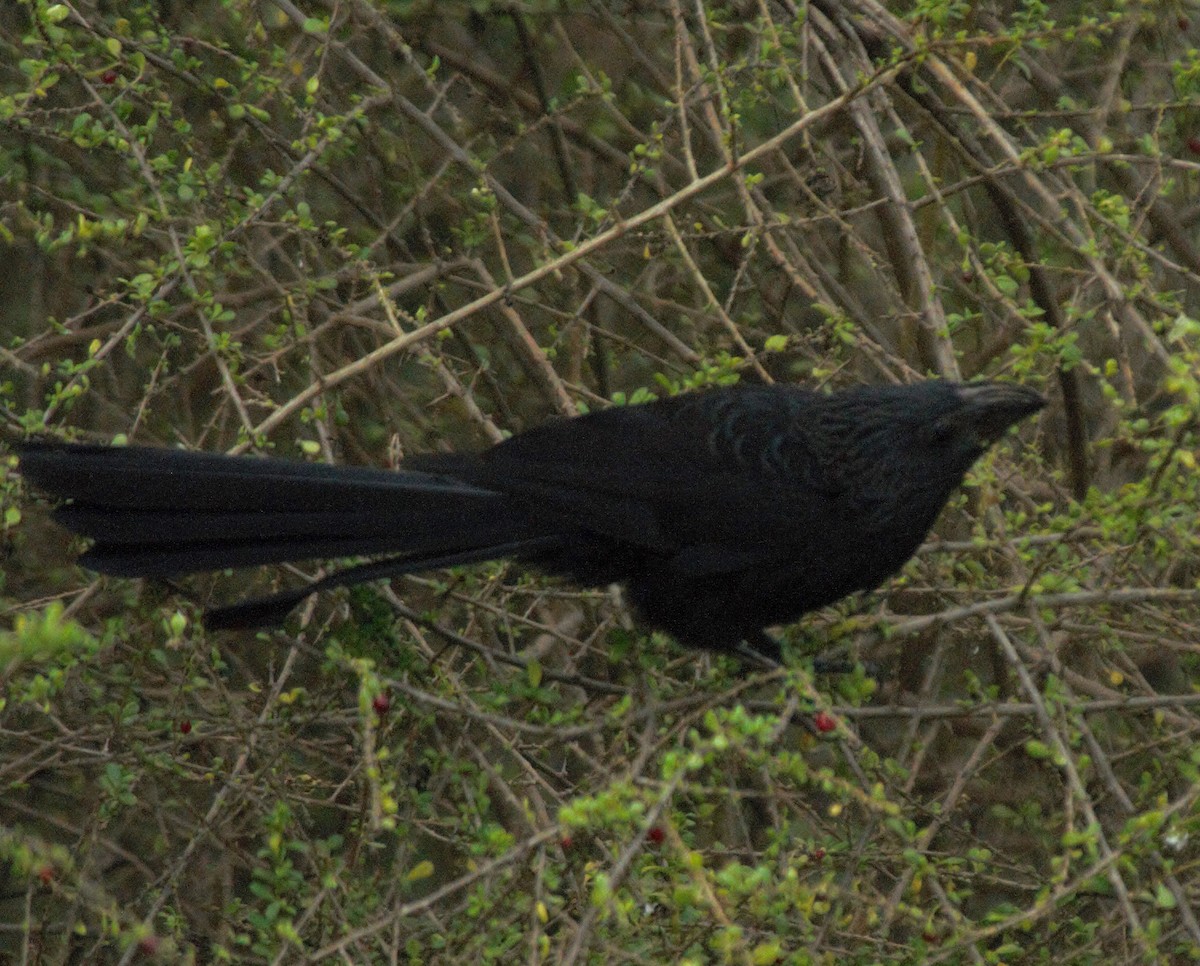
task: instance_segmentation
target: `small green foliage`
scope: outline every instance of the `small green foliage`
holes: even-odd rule
[[[75,621],[64,618],[63,604],[56,602],[49,605],[44,611],[17,615],[12,631],[0,631],[0,675],[5,681],[4,693],[0,700],[0,708],[11,701],[32,703],[48,711],[52,700],[65,688],[70,673],[76,666],[93,658],[101,647],[99,641]]]
[[[160,582],[94,578],[68,563],[68,545],[2,458],[0,853],[21,902],[0,935],[47,960],[578,962],[1190,962],[1198,957],[1183,901],[1196,893],[1193,710],[1200,547],[1200,341],[1190,214],[1198,191],[1200,59],[1184,7],[917,0],[876,18],[822,18],[816,8],[703,3],[671,17],[608,19],[572,2],[335,5],[302,11],[234,2],[83,4],[20,0],[0,21],[11,68],[0,77],[0,231],[10,283],[0,286],[0,406],[13,441],[22,433],[222,450],[237,445],[290,457],[392,466],[418,452],[475,449],[561,412],[626,404],[746,380],[825,387],[953,374],[1013,380],[1044,389],[1051,405],[983,458],[901,577],[777,631],[789,644],[786,672],[750,670],[728,654],[695,654],[630,624],[614,593],[547,581],[525,566],[485,563],[324,595],[260,635],[206,631],[202,607],[316,576],[325,563]],[[880,665],[814,680],[802,666],[830,648]],[[837,728],[810,733],[819,708]]]
[[[682,379],[673,378],[663,373],[655,373],[655,379],[669,396],[706,387],[732,385],[737,383],[740,378],[739,370],[743,360],[739,357],[722,352],[715,359],[701,362],[697,369]]]
[[[107,822],[124,810],[138,803],[133,790],[136,783],[136,775],[118,763],[109,763],[104,769],[98,781],[100,796],[99,816],[102,822]]]

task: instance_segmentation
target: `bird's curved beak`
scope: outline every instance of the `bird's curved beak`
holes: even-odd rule
[[[1045,407],[1046,399],[1035,390],[1017,384],[993,382],[981,382],[963,385],[959,389],[960,397],[983,442],[989,444],[997,440],[1012,426]]]

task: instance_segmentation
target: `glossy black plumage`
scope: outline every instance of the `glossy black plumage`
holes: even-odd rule
[[[36,442],[21,448],[20,471],[40,490],[63,501],[55,517],[71,530],[96,541],[80,563],[108,574],[149,577],[305,559],[390,554],[390,558],[340,572],[294,593],[210,612],[209,623],[242,627],[277,620],[306,595],[322,587],[508,556],[587,586],[620,582],[645,621],[691,646],[733,651],[745,642],[775,658],[778,650],[762,630],[884,581],[910,558],[972,463],[1012,425],[1041,408],[1045,401],[1031,389],[1000,383],[957,384],[933,381],[903,387],[863,387],[825,394],[784,386],[715,389],[632,407],[618,407],[537,427],[478,454],[433,454],[409,459],[398,472],[133,447],[123,448]]]

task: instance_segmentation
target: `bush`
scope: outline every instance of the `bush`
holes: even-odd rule
[[[1014,379],[1046,389],[1049,411],[984,460],[901,580],[787,629],[795,667],[766,675],[631,629],[619,602],[495,563],[322,599],[278,633],[205,634],[198,612],[274,575],[196,579],[174,588],[104,579],[67,566],[72,549],[4,457],[0,744],[0,854],[8,861],[0,946],[36,961],[827,962],[1182,961],[1200,955],[1195,897],[1197,576],[1196,429],[1200,363],[1196,222],[1200,58],[1188,18],[1165,6],[1021,3],[604,4],[157,2],[63,4],[24,0],[0,9],[0,220],[0,405],[10,442],[30,432],[390,466],[409,451],[479,446],[556,415],[743,379],[830,386],[925,377]],[[877,686],[862,673],[812,682],[805,656],[836,647],[884,666]]]

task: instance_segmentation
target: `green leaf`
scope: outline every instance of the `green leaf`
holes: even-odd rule
[[[406,881],[413,882],[428,878],[434,873],[435,867],[432,861],[428,860],[423,860],[411,869],[405,876]]]
[[[1036,739],[1029,739],[1025,745],[1025,750],[1026,754],[1033,758],[1041,760],[1052,758],[1052,750],[1043,742]]]

